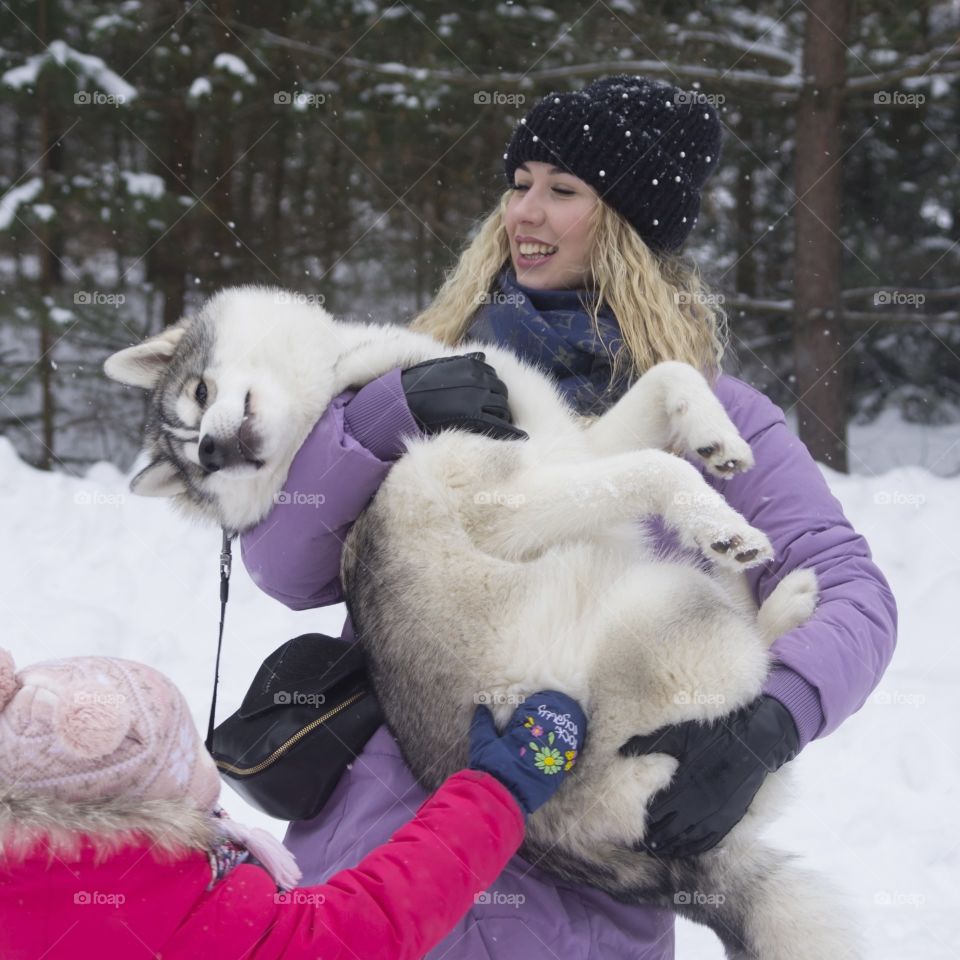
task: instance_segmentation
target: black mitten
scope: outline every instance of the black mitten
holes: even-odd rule
[[[429,435],[446,428],[457,428],[487,434],[497,439],[527,439],[527,434],[512,425],[512,419],[507,403],[507,388],[490,365],[485,362],[485,353],[479,352],[459,356],[438,358],[422,362],[402,371],[401,384],[410,410],[419,427]]]

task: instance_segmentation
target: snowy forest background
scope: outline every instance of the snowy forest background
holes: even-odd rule
[[[401,323],[426,304],[473,228],[502,190],[501,153],[513,125],[538,96],[618,70],[657,76],[713,99],[726,126],[726,146],[689,247],[729,315],[734,350],[728,366],[783,406],[892,588],[900,611],[898,651],[863,708],[792,761],[797,795],[769,836],[843,889],[871,960],[953,960],[960,955],[960,842],[950,829],[960,794],[960,646],[955,641],[960,555],[950,534],[960,528],[960,332],[955,274],[960,255],[960,1],[809,0],[756,3],[611,0],[531,4],[357,0],[251,3],[222,0],[0,0],[0,533],[0,640],[21,667],[39,659],[93,653],[142,660],[170,675],[185,693],[198,726],[205,730],[216,646],[220,533],[182,522],[165,501],[131,496],[127,486],[145,412],[141,392],[107,382],[100,367],[108,353],[158,331],[222,285],[255,280],[319,296],[334,313]],[[343,605],[293,612],[258,589],[238,560],[233,566],[217,716],[236,710],[261,660],[287,638],[313,631],[340,633]],[[724,953],[712,932],[679,922],[677,957],[720,960]],[[283,834],[284,828],[225,787],[222,800],[232,816]],[[557,957],[564,956],[565,918],[559,917]]]
[[[960,417],[960,335],[955,274],[960,256],[960,4],[949,2],[814,0],[793,3],[557,2],[549,4],[325,0],[318,2],[10,0],[0,10],[0,428],[29,464],[75,472],[103,458],[128,467],[136,450],[143,408],[141,396],[105,382],[100,367],[107,353],[162,328],[223,284],[257,281],[321,295],[334,313],[402,322],[426,304],[480,216],[492,206],[502,186],[500,154],[513,125],[539,95],[615,71],[645,73],[700,92],[718,106],[727,129],[723,162],[706,192],[703,215],[689,247],[729,315],[734,349],[728,366],[787,408],[817,459],[841,471],[867,469],[867,461],[848,450],[848,432],[886,413],[919,425],[954,424]],[[957,472],[960,459],[937,454],[925,464],[936,473]]]

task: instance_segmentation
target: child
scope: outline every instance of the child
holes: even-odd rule
[[[128,957],[196,958],[401,960],[419,957],[436,945],[498,875],[523,840],[524,816],[546,802],[561,785],[578,750],[555,751],[553,717],[565,713],[575,724],[581,746],[587,722],[577,703],[557,692],[540,693],[522,703],[500,737],[485,706],[477,710],[471,730],[470,767],[447,780],[406,826],[352,869],[343,870],[321,886],[290,889],[301,876],[291,855],[267,832],[235,824],[217,807],[220,785],[217,769],[201,742],[184,697],[168,678],[144,664],[106,657],[78,657],[37,664],[17,673],[10,653],[0,649],[0,955],[6,960],[43,960]]]

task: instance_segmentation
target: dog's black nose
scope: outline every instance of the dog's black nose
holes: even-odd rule
[[[202,467],[208,472],[215,472],[221,469],[224,464],[224,453],[222,448],[218,446],[212,435],[206,435],[200,440],[198,455],[199,461]]]

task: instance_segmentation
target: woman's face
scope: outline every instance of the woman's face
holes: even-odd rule
[[[600,200],[596,192],[582,180],[547,163],[531,161],[517,167],[514,176],[514,190],[505,210],[505,224],[509,238],[511,258],[518,281],[526,287],[546,290],[582,287],[587,277],[590,257],[592,214]]]

